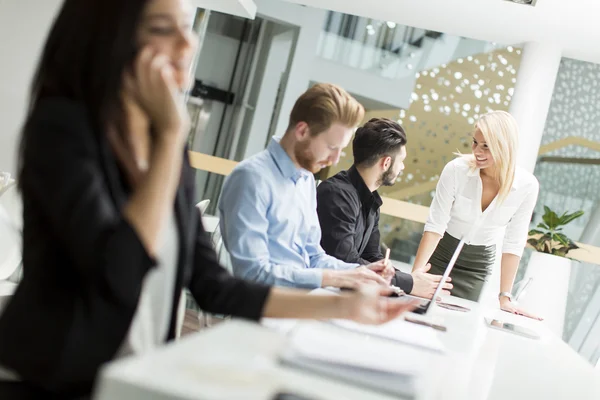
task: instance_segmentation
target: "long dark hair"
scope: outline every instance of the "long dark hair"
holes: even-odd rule
[[[125,120],[124,109],[120,94],[123,80],[123,73],[132,63],[137,53],[136,39],[137,29],[144,9],[149,0],[65,0],[54,22],[47,39],[32,82],[28,116],[23,129],[19,151],[19,182],[23,183],[24,156],[30,137],[28,126],[29,117],[43,98],[53,96],[64,97],[82,103],[85,107],[95,132],[102,134],[110,127],[116,129],[118,134],[123,135]]]

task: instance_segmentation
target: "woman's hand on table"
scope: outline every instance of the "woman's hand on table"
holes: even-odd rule
[[[500,308],[504,311],[514,314],[523,316],[537,320],[543,320],[543,318],[530,313],[520,308],[516,304],[512,302],[507,297],[502,297],[500,300]]]

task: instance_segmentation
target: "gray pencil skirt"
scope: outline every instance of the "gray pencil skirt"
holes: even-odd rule
[[[491,269],[494,263],[496,254],[496,245],[469,245],[465,244],[450,275],[452,279],[453,288],[451,291],[451,295],[474,301],[478,301],[484,284],[491,273]],[[430,273],[441,275],[443,274],[460,240],[455,238],[446,232],[436,248],[429,261],[431,265]]]

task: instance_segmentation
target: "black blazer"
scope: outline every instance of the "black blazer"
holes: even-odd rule
[[[40,102],[30,118],[28,128],[32,136],[24,155],[24,170],[22,180],[24,214],[23,251],[24,277],[12,299],[0,318],[0,365],[15,371],[24,381],[55,393],[67,395],[89,394],[100,366],[113,358],[126,336],[137,306],[144,276],[156,263],[147,253],[135,231],[123,217],[121,211],[128,198],[128,188],[103,133],[93,130],[84,105],[62,98],[47,98]],[[174,207],[180,236],[180,250],[170,327],[165,341],[174,337],[177,307],[182,287],[188,287],[202,310],[214,313],[228,314],[255,320],[259,318],[269,291],[268,287],[242,281],[232,277],[219,265],[196,208],[193,194],[194,170],[190,167],[186,157]]]

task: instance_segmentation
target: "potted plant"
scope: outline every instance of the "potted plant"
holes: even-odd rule
[[[574,241],[567,237],[563,231],[564,226],[583,215],[583,210],[571,213],[565,212],[560,216],[548,207],[544,206],[543,222],[539,223],[535,229],[530,230],[528,244],[536,250],[531,256],[525,274],[525,281],[532,279],[526,294],[520,301],[522,307],[543,317],[547,326],[561,338],[563,334],[564,323],[570,278],[571,261],[568,257],[569,251],[579,248]]]
[[[545,213],[543,217],[543,222],[539,223],[536,229],[530,229],[528,243],[539,252],[565,257],[570,250],[580,248],[562,232],[562,227],[583,215],[584,211],[579,211],[569,214],[566,211],[560,218],[557,213],[553,211],[548,207],[544,206]]]

